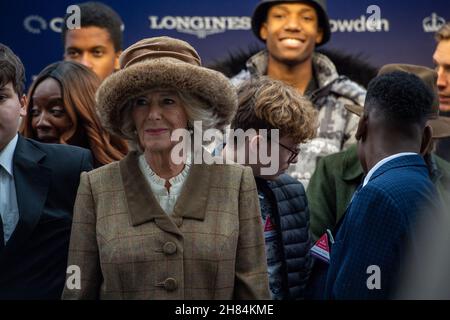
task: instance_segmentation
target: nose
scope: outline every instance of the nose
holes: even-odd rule
[[[299,19],[295,16],[289,16],[288,18],[285,26],[285,30],[294,31],[298,31],[301,29],[301,25]]]
[[[92,70],[93,69],[93,65],[90,58],[89,57],[88,53],[83,53],[82,57],[81,55],[81,60],[79,62],[88,68]]]
[[[156,121],[157,120],[161,120],[162,118],[162,110],[160,106],[156,103],[152,102],[149,106],[148,110],[148,114],[147,116],[148,120]]]
[[[49,121],[47,112],[43,111],[45,112],[41,112],[36,123],[36,128],[42,130],[47,130],[51,128],[51,125]]]
[[[440,90],[442,90],[446,88],[448,84],[447,78],[445,73],[442,67],[439,67],[438,70],[438,74],[437,85]]]

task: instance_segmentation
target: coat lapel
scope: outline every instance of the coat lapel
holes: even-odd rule
[[[29,237],[38,223],[42,213],[47,197],[51,176],[51,170],[39,163],[47,155],[25,139],[19,136],[13,160],[13,170],[19,213],[19,220],[16,228],[6,246],[6,250],[13,251],[26,241]]]
[[[210,171],[206,165],[193,165],[183,187],[180,195],[175,206],[173,214],[169,217],[163,210],[154,196],[144,176],[139,169],[138,158],[139,156],[137,152],[130,152],[125,159],[120,162],[120,169],[132,225],[137,226],[153,220],[159,227],[167,232],[182,235],[178,227],[181,226],[183,218],[189,218],[199,220],[204,220],[206,211],[210,178]]]
[[[139,156],[137,152],[130,152],[120,163],[120,169],[129,213],[132,226],[138,226],[148,222],[153,221],[163,230],[181,236],[181,233],[179,229],[163,210],[154,196],[144,176],[139,169],[138,158]]]
[[[174,217],[189,218],[203,221],[205,217],[208,198],[210,179],[210,166],[206,165],[197,165],[193,164],[191,168],[188,176],[183,187],[174,209]]]

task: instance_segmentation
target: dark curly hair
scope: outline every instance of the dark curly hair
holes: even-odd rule
[[[118,52],[122,50],[123,42],[123,23],[118,13],[105,4],[98,2],[87,2],[78,4],[81,14],[81,27],[88,27],[93,26],[107,30],[110,35],[112,42],[113,42],[115,51]],[[68,30],[67,25],[67,19],[71,16],[68,14],[64,17],[64,21],[62,29],[62,34],[63,46],[65,45],[66,35]]]
[[[365,109],[369,112],[376,111],[378,115],[383,116],[383,120],[391,124],[424,124],[431,110],[433,101],[433,95],[430,90],[418,76],[405,72],[397,71],[379,76],[370,82],[368,88],[365,105]]]

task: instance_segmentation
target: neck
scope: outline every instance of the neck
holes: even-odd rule
[[[268,76],[274,79],[282,81],[297,89],[301,94],[304,94],[310,82],[313,77],[312,57],[300,63],[293,65],[289,65],[275,59],[269,55],[268,66]]]
[[[145,158],[148,164],[153,171],[160,177],[166,180],[168,180],[176,176],[182,172],[185,166],[183,163],[178,165],[173,163],[171,159],[171,150],[167,151],[159,152],[145,152]]]
[[[373,147],[368,151],[370,152],[367,158],[367,170],[370,171],[377,163],[386,158],[393,155],[401,153],[409,152],[416,153],[420,154],[420,147],[417,143],[411,142],[406,142],[404,141],[400,143],[389,143],[389,144],[384,141],[380,141],[379,143],[373,145]]]

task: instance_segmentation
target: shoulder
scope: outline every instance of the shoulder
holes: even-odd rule
[[[53,144],[43,143],[27,138],[23,138],[25,142],[35,147],[45,153],[51,159],[57,159],[57,161],[69,161],[74,158],[80,158],[90,156],[91,152],[87,149],[81,148],[76,146],[60,144]],[[59,158],[53,158],[54,156]]]
[[[86,175],[91,182],[92,183],[98,183],[103,184],[107,183],[112,180],[120,179],[120,162],[125,160],[123,160],[114,162],[111,163],[103,166],[90,171],[86,173]],[[139,170],[138,166],[135,170]]]

